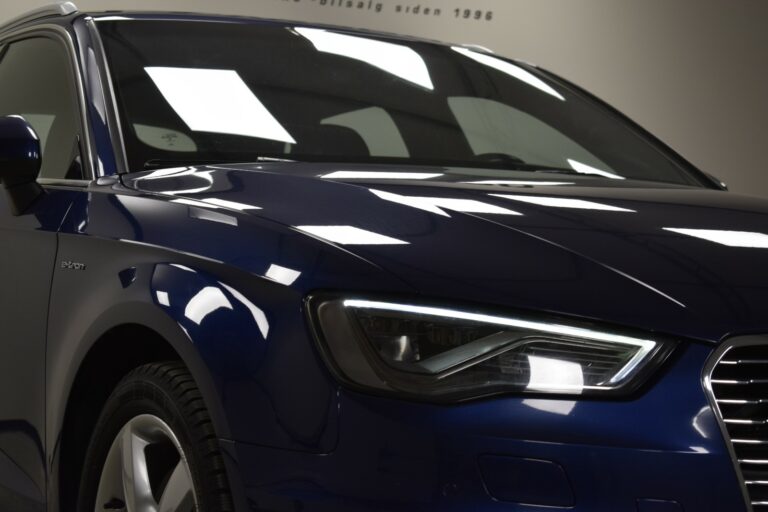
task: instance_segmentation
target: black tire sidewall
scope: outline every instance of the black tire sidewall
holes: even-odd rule
[[[95,501],[102,471],[108,453],[119,432],[132,419],[141,415],[152,415],[158,417],[170,427],[180,444],[189,465],[200,512],[217,510],[209,507],[204,492],[205,486],[201,469],[206,462],[192,441],[191,428],[168,383],[164,381],[145,374],[133,374],[120,383],[108,400],[96,425],[86,457],[80,487],[77,512],[93,512],[95,508]]]

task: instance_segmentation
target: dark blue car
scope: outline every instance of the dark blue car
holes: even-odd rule
[[[768,508],[768,201],[733,194],[606,104],[550,72],[475,47],[446,45],[373,33],[247,18],[117,12],[86,14],[65,2],[13,21],[0,30],[0,354],[0,512],[450,511],[761,512]]]

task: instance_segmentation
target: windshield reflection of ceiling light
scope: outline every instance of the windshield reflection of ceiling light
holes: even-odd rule
[[[572,159],[567,159],[568,164],[577,172],[581,174],[593,175],[597,175],[612,179],[618,179],[623,180],[627,178],[621,176],[609,171],[602,170],[580,162]]]
[[[409,245],[409,242],[400,240],[373,232],[350,226],[326,226],[304,225],[295,227],[297,229],[325,240],[344,245]]]
[[[364,62],[393,75],[430,90],[435,90],[425,60],[414,50],[404,45],[387,42],[374,39],[327,31],[323,29],[297,27],[293,30],[311,42],[318,51],[341,56]]]
[[[528,361],[530,369],[530,379],[526,389],[535,390],[581,392],[584,388],[584,378],[582,366],[574,362],[538,356],[528,355]]]
[[[574,182],[541,181],[532,181],[510,180],[482,180],[480,181],[474,181],[464,182],[462,183],[471,184],[496,185],[521,186],[555,186],[574,185]]]
[[[212,313],[220,309],[233,309],[232,305],[220,288],[210,286],[202,289],[190,300],[185,309],[185,316],[194,323],[200,325],[205,318]]]
[[[249,300],[241,293],[237,290],[223,283],[218,283],[228,291],[240,302],[248,309],[257,325],[264,339],[268,337],[270,326],[266,316],[264,312]]]
[[[396,180],[424,180],[443,176],[443,173],[422,173],[400,172],[386,172],[364,171],[337,171],[332,173],[320,176],[325,179],[373,179]]]
[[[170,300],[168,292],[162,291],[157,291],[156,294],[157,299],[158,303],[164,306],[169,307],[170,305]]]
[[[578,199],[555,197],[544,197],[520,195],[500,194],[489,194],[493,196],[523,202],[544,206],[560,208],[580,209],[597,210],[619,212],[637,212],[634,210],[628,209],[590,201]]]
[[[147,67],[145,69],[165,99],[192,131],[197,131],[245,136],[295,144],[295,140],[254,94],[236,71],[230,70],[162,67]]]
[[[266,272],[265,277],[279,283],[289,286],[293,284],[300,276],[301,272],[291,269],[274,264],[272,264]]]
[[[452,50],[480,63],[487,66],[498,70],[546,93],[563,101],[566,101],[563,96],[548,84],[528,71],[512,63],[491,55],[477,52],[467,48],[453,46]]]
[[[768,249],[768,234],[756,232],[703,229],[669,228],[663,228],[664,230],[681,234],[705,240],[731,247],[740,248],[753,248]]]
[[[437,214],[443,216],[450,217],[450,215],[443,210],[448,210],[466,213],[479,213],[509,215],[523,215],[517,212],[501,207],[475,200],[464,199],[429,197],[405,196],[380,190],[370,189],[373,194],[382,199]]]
[[[576,401],[564,400],[542,399],[525,399],[522,403],[527,406],[537,410],[543,411],[566,416],[572,412],[576,405]]]

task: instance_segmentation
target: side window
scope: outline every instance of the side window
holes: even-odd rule
[[[73,77],[68,55],[62,43],[43,37],[34,37],[11,43],[0,50],[0,115],[21,115],[32,125],[41,141],[42,159],[41,177],[61,179],[84,179],[79,143],[80,123]]]

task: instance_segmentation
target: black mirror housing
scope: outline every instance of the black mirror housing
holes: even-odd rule
[[[34,201],[44,192],[36,181],[39,173],[42,161],[40,142],[39,138],[30,124],[22,116],[6,116],[0,118],[0,178],[9,197],[14,216],[20,215],[31,206]]]

